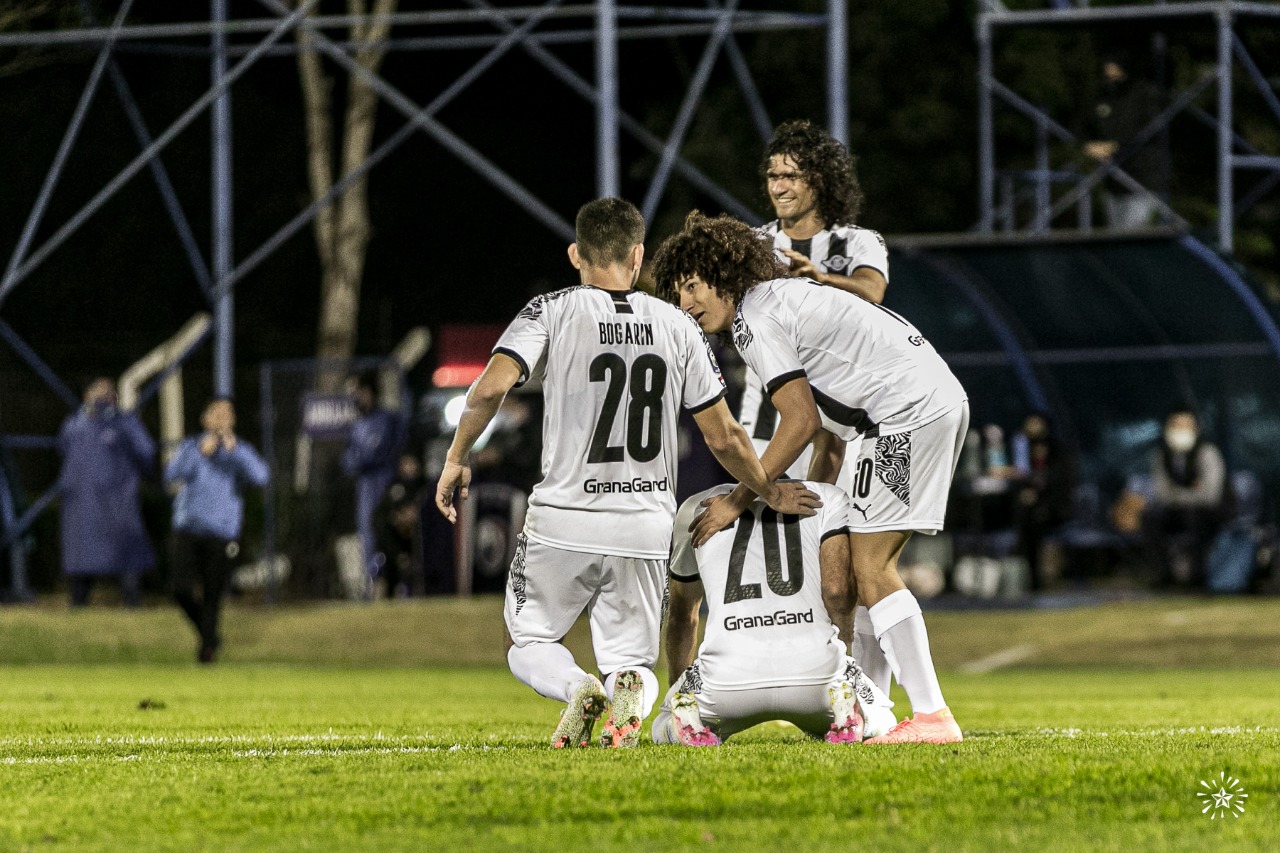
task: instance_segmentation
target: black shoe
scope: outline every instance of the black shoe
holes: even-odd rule
[[[198,661],[202,664],[211,664],[215,662],[217,649],[216,645],[202,645],[199,650],[198,655]]]

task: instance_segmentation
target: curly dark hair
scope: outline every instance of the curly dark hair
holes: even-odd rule
[[[736,305],[750,288],[761,282],[787,276],[787,267],[778,261],[769,242],[761,239],[750,226],[728,215],[711,218],[694,209],[687,217],[681,231],[666,239],[655,254],[652,270],[659,297],[678,303],[677,285],[696,274],[721,296],[729,297]]]
[[[818,212],[825,226],[854,225],[865,199],[856,174],[856,159],[847,147],[807,120],[794,120],[778,126],[764,154],[759,170],[765,197],[769,199],[767,174],[771,157],[775,155],[790,155],[816,196]]]

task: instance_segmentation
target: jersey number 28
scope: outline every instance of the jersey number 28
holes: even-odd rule
[[[662,400],[666,385],[667,365],[660,356],[650,353],[640,355],[629,367],[618,353],[607,352],[599,355],[589,364],[589,378],[591,382],[607,382],[604,398],[587,457],[588,463],[621,462],[624,457],[624,446],[610,445],[609,440],[625,390],[630,395],[626,408],[625,453],[637,462],[652,461],[660,453],[662,442]]]

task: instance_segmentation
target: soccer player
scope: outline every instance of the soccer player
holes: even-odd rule
[[[754,230],[770,243],[792,276],[843,290],[874,303],[881,303],[888,287],[888,251],[881,234],[856,224],[864,200],[851,151],[843,144],[806,119],[780,124],[766,149],[759,169],[763,188],[778,218]],[[751,437],[757,454],[763,454],[778,425],[778,414],[761,381],[748,369],[738,419]],[[876,684],[888,692],[891,669],[874,638],[865,604],[856,608],[853,655]],[[796,480],[808,478],[812,450],[807,446],[785,473]],[[849,492],[853,490],[853,465],[841,467],[836,483]],[[847,455],[856,456],[856,442]]]
[[[665,639],[671,688],[652,727],[654,743],[675,743],[691,746],[716,745],[734,733],[768,720],[785,720],[832,743],[857,743],[867,734],[887,732],[896,722],[887,699],[869,683],[846,653],[853,601],[849,581],[848,498],[836,485],[806,483],[824,502],[815,517],[781,516],[756,499],[731,530],[720,531],[695,551],[688,529],[703,500],[730,492],[733,486],[717,486],[685,500],[675,518]],[[705,636],[695,658],[699,611],[705,596],[708,614]]]
[[[512,674],[542,695],[568,703],[551,741],[554,747],[586,745],[607,701],[611,704],[602,739],[605,746],[632,746],[659,693],[655,666],[675,503],[678,413],[688,407],[718,461],[781,512],[811,515],[819,504],[816,495],[797,483],[772,484],[724,400],[724,383],[707,342],[690,318],[671,304],[633,289],[643,260],[644,223],[640,213],[628,202],[607,197],[584,205],[576,218],[576,241],[567,252],[583,284],[533,298],[501,336],[487,367],[471,388],[437,488],[436,505],[449,521],[456,522],[455,489],[466,499],[470,478],[469,452],[511,388],[535,378],[542,381],[544,399],[543,479],[534,487],[509,577],[504,612]],[[605,683],[581,669],[560,641],[585,607],[588,611],[595,655]]]
[[[666,240],[655,257],[654,274],[661,294],[676,297],[706,333],[729,332],[744,361],[763,380],[780,417],[779,428],[761,460],[772,478],[788,468],[811,440],[815,445],[811,479],[832,482],[842,460],[845,442],[863,435],[853,469],[854,487],[850,495],[851,561],[858,595],[867,605],[872,628],[895,676],[910,698],[914,716],[869,743],[916,741],[942,743],[962,740],[961,732],[946,705],[932,663],[927,634],[919,605],[897,574],[897,560],[912,531],[935,533],[942,528],[948,491],[969,420],[966,392],[925,338],[910,323],[890,310],[842,291],[791,277],[749,227],[725,215],[712,220],[696,211],[689,215],[681,232]],[[714,533],[732,524],[752,501],[750,486],[740,484],[730,495],[714,499],[693,529],[693,545],[700,546]]]

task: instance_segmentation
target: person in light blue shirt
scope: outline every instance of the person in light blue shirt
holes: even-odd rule
[[[246,485],[263,486],[268,482],[269,468],[255,449],[235,434],[235,409],[231,400],[224,397],[210,400],[201,417],[203,432],[185,439],[165,470],[166,485],[177,490],[173,505],[173,531],[171,541],[172,581],[174,598],[195,627],[200,639],[198,661],[212,664],[222,641],[219,632],[221,603],[238,550],[243,518],[243,491]]]

